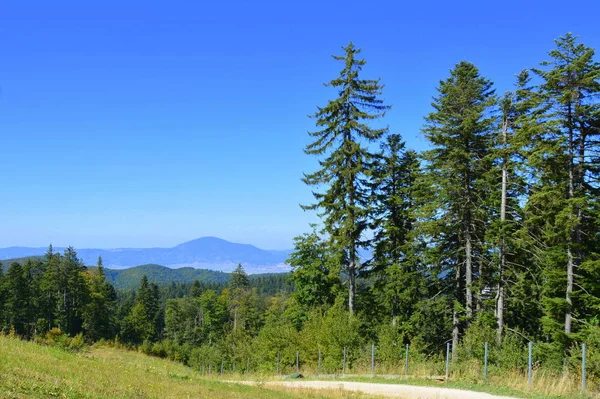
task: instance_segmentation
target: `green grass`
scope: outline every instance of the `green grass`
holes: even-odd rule
[[[336,391],[322,391],[300,390],[272,387],[249,386],[223,382],[201,376],[190,368],[177,363],[144,355],[140,353],[105,347],[94,347],[84,353],[74,354],[52,347],[41,346],[36,343],[0,336],[0,398],[6,399],[27,398],[67,398],[71,399],[90,398],[98,399],[107,398],[221,398],[229,399],[258,398],[272,399],[289,398],[367,398],[365,395]]]

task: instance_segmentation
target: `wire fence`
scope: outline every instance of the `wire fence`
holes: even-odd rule
[[[266,373],[275,372],[275,374],[281,376],[293,373],[304,373],[308,375],[319,377],[359,377],[408,378],[423,377],[423,373],[413,373],[410,347],[407,343],[402,354],[403,364],[378,359],[377,348],[373,342],[370,346],[368,364],[366,363],[365,348],[359,355],[353,356],[351,362],[349,348],[343,347],[342,353],[333,360],[339,359],[337,366],[330,361],[324,366],[326,359],[321,349],[317,349],[317,359],[308,356],[305,362],[300,351],[296,349],[292,363],[289,358],[285,362],[282,353],[277,353],[274,364],[262,358],[256,359],[249,357],[243,361],[237,360],[203,361],[199,371],[202,375],[225,375],[231,373],[243,374]],[[427,361],[429,378],[446,381],[453,378],[454,367],[456,363],[452,358],[452,348],[449,341],[446,345],[445,356],[441,359]],[[533,349],[534,343],[528,342],[526,358],[527,362],[522,367],[526,372],[527,387],[531,388],[534,381],[534,368],[535,362]],[[587,344],[581,344],[581,362],[577,373],[580,380],[580,392],[586,392],[587,384]],[[483,356],[481,360],[481,378],[486,382],[490,376],[490,364],[489,360],[490,348],[487,341],[483,345]],[[422,366],[424,362],[416,361],[414,363]]]

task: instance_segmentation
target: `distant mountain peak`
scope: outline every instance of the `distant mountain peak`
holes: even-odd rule
[[[95,265],[98,258],[101,255],[105,266],[115,268],[127,268],[140,265],[155,264],[170,267],[191,267],[222,271],[231,271],[238,263],[242,263],[248,273],[286,272],[290,269],[285,263],[291,251],[287,250],[274,251],[261,249],[249,244],[236,243],[212,236],[207,236],[191,240],[170,248],[129,248],[107,249],[76,249],[79,256],[88,265]],[[46,252],[47,248],[8,247],[0,250],[0,260],[42,255]],[[55,251],[63,252],[64,248],[54,247]]]

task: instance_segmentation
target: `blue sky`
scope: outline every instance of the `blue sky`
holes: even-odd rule
[[[172,0],[168,2],[138,1],[69,2],[7,1],[0,5],[0,246],[73,245],[77,247],[126,247],[171,246],[206,234],[271,249],[291,248],[292,238],[305,231],[316,216],[302,211],[297,204],[311,202],[310,189],[300,182],[301,173],[314,170],[317,162],[302,152],[314,123],[306,116],[335,95],[321,84],[337,75],[340,66],[329,57],[352,39],[368,61],[364,77],[381,77],[386,86],[383,98],[393,107],[384,123],[406,138],[409,147],[419,150],[426,146],[419,131],[439,81],[463,58],[477,64],[482,74],[495,82],[499,94],[512,87],[514,73],[543,61],[555,38],[571,30],[586,44],[600,49],[600,1],[584,0],[567,4],[557,1],[344,1],[205,2]]]

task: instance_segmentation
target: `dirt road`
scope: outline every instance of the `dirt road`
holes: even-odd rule
[[[352,391],[359,391],[364,393],[378,395],[392,398],[415,399],[518,399],[513,397],[499,396],[490,394],[457,389],[434,387],[416,386],[397,384],[365,383],[361,382],[333,381],[307,381],[300,380],[296,381],[274,381],[258,383],[246,381],[241,383],[247,384],[276,385],[294,388],[327,389],[342,389]]]

